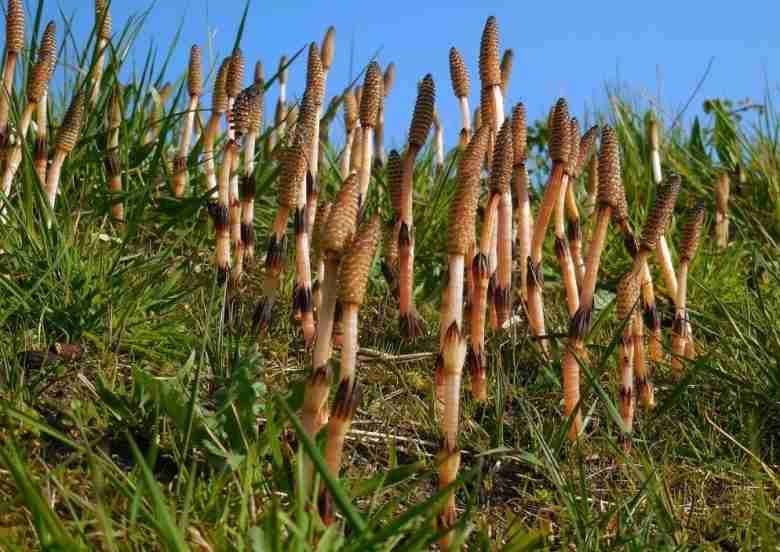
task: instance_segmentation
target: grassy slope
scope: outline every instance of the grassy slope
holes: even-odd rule
[[[434,351],[447,202],[453,186],[449,174],[433,177],[428,156],[418,166],[419,204],[428,206],[418,222],[418,298],[430,335],[413,346],[400,343],[395,307],[375,265],[368,304],[361,312],[363,356],[357,372],[365,392],[349,442],[341,505],[345,521],[321,535],[294,483],[299,449],[289,414],[297,409],[307,358],[284,300],[271,335],[256,343],[246,332],[260,281],[259,266],[249,271],[234,314],[227,321],[221,316],[225,291],[216,286],[211,264],[213,234],[206,213],[202,177],[191,181],[199,196],[176,202],[170,198],[162,146],[143,146],[145,117],[140,108],[150,83],[164,80],[151,61],[126,92],[128,119],[121,132],[127,225],[111,223],[102,157],[104,96],[90,116],[80,144],[66,163],[55,225],[48,231],[40,224],[41,202],[28,156],[24,159],[21,194],[13,200],[0,244],[0,547],[22,550],[41,544],[116,549],[168,548],[306,550],[316,532],[320,549],[425,548],[437,537],[431,523],[438,432],[431,408],[432,357],[413,353]],[[604,260],[584,396],[589,438],[572,449],[561,423],[559,364],[563,342],[552,342],[552,364],[543,363],[521,325],[514,333],[490,335],[490,400],[482,406],[465,399],[461,443],[465,451],[459,502],[464,507],[459,535],[475,549],[575,546],[582,550],[668,548],[701,545],[730,549],[771,548],[777,536],[780,481],[776,470],[780,405],[780,270],[776,240],[780,234],[777,126],[771,107],[755,127],[736,120],[725,105],[716,105],[700,123],[665,133],[664,164],[686,177],[677,212],[700,196],[712,207],[714,170],[742,163],[746,180],[733,195],[734,242],[722,253],[707,239],[692,267],[689,303],[700,353],[681,384],[672,384],[665,365],[656,370],[658,409],[640,414],[632,457],[621,457],[615,403],[615,340],[620,330],[612,318],[612,289],[629,262],[619,238],[612,233]],[[624,147],[625,182],[635,224],[642,220],[653,195],[642,111],[616,101],[606,118],[618,128]],[[89,351],[81,362],[25,367],[20,352],[45,349],[56,341],[84,342]],[[258,168],[257,230],[260,255],[274,207],[274,164],[262,156]],[[545,295],[550,332],[565,332],[562,292],[549,243]],[[545,129],[538,124],[530,133],[542,180]],[[177,110],[171,106],[160,131],[165,141],[175,134]],[[332,169],[323,176],[330,195],[339,184]],[[387,201],[378,191],[369,199],[373,209]],[[670,233],[672,245],[679,236],[677,218]],[[377,173],[375,190],[382,190],[383,174]],[[659,302],[669,305],[662,284]],[[136,29],[124,29],[128,42]],[[113,81],[108,69],[104,89]],[[347,525],[349,541],[339,535]]]

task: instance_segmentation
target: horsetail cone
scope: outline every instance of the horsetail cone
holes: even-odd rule
[[[506,96],[514,60],[514,51],[511,49],[506,49],[502,57],[500,65],[501,79],[501,87],[502,95]]]
[[[464,61],[459,51],[455,47],[451,47],[449,54],[449,63],[451,80],[454,94],[457,98],[468,97],[470,90],[470,81],[467,69]]]
[[[226,111],[228,107],[227,87],[226,86],[228,75],[231,63],[231,58],[226,56],[223,60],[218,70],[215,80],[212,97],[212,110],[217,113],[222,113]]]
[[[490,179],[490,188],[493,193],[507,193],[509,189],[512,174],[514,155],[512,147],[512,133],[511,122],[506,118],[497,135]]]
[[[551,123],[550,152],[550,158],[554,162],[567,164],[571,148],[571,141],[569,137],[569,128],[570,124],[569,111],[567,102],[564,98],[560,98],[556,103],[553,111]]]
[[[579,159],[580,129],[578,121],[576,118],[572,118],[569,123],[569,153],[565,171],[572,179],[576,177],[576,170]]]
[[[237,137],[243,136],[249,131],[252,124],[253,117],[257,97],[262,95],[262,88],[256,85],[252,85],[239,93],[235,100],[231,115],[231,125]]]
[[[595,149],[596,141],[599,129],[599,126],[593,126],[583,135],[579,142],[577,167],[575,174],[578,178],[581,175],[584,169]]]
[[[250,110],[249,131],[258,135],[262,127],[263,119],[264,95],[264,82],[262,78],[255,80],[256,93],[251,104]]]
[[[394,62],[391,62],[386,68],[383,77],[383,95],[386,99],[393,87],[395,83],[396,73],[396,66]]]
[[[447,250],[450,255],[466,255],[469,246],[473,239],[476,215],[480,191],[480,184],[479,173],[481,164],[487,145],[488,132],[487,127],[481,127],[472,138],[459,162],[456,193],[449,209],[448,244]]]
[[[353,172],[342,185],[338,193],[325,230],[322,237],[321,249],[325,252],[332,252],[340,254],[344,251],[355,232],[359,209],[358,202],[360,190],[357,175]]]
[[[494,96],[489,88],[483,88],[480,94],[479,119],[480,125],[477,125],[477,117],[475,117],[475,127],[481,126],[481,122],[484,121],[487,126],[493,127],[495,119],[495,113]]]
[[[689,263],[694,256],[699,245],[701,237],[701,232],[704,221],[705,209],[703,202],[698,202],[690,211],[683,227],[680,243],[680,263]]]
[[[500,56],[498,40],[498,31],[496,18],[493,16],[489,16],[486,22],[481,39],[479,61],[479,69],[480,77],[483,89],[493,86],[500,86],[502,81],[501,77]]]
[[[382,95],[383,97],[383,75],[377,62],[370,62],[365,76],[359,114],[360,122],[363,127],[374,127],[377,121]]]
[[[188,76],[188,90],[190,97],[198,97],[202,96],[203,92],[202,63],[202,55],[200,47],[194,44],[191,48],[189,61]]]
[[[518,103],[514,108],[512,114],[512,143],[514,155],[514,165],[519,165],[525,163],[527,159],[527,116],[526,109],[523,103]]]
[[[428,134],[432,125],[435,106],[435,85],[431,74],[427,74],[423,79],[418,88],[418,93],[411,124],[409,132],[409,145],[419,150],[423,147],[427,139]]]
[[[95,7],[96,21],[99,26],[97,33],[99,39],[110,40],[112,32],[112,19],[110,13],[107,8],[107,2],[104,0],[96,0]]]
[[[655,250],[660,237],[664,232],[671,219],[680,187],[680,180],[678,176],[674,175],[668,180],[667,184],[658,187],[653,205],[650,211],[642,231],[640,245],[640,249],[646,251],[651,251]]]
[[[336,31],[334,26],[330,26],[326,31],[322,42],[321,51],[322,68],[327,72],[329,71],[332,65],[335,54],[335,35]]]
[[[402,205],[402,192],[403,170],[402,160],[400,155],[397,150],[391,150],[388,155],[387,166],[387,185],[393,210],[396,216],[400,213]]]
[[[56,29],[56,25],[54,21],[49,21],[43,33],[38,52],[38,60],[45,58],[52,60],[52,66],[56,62],[57,52]]]
[[[27,99],[30,104],[39,102],[46,91],[51,73],[50,69],[51,61],[46,58],[38,60],[33,66],[27,84],[26,95]]]
[[[9,0],[6,15],[6,48],[9,53],[14,53],[18,54],[24,47],[24,41],[25,21],[24,8],[22,0]]]
[[[64,117],[56,138],[56,148],[61,151],[68,153],[73,150],[78,140],[80,134],[84,116],[85,108],[85,97],[83,92],[79,92],[73,99]]]
[[[606,126],[602,129],[601,144],[599,154],[598,173],[599,177],[598,192],[598,202],[603,206],[616,209],[619,203],[622,185],[619,143],[615,131],[610,126]]]
[[[352,131],[356,126],[359,120],[359,109],[356,97],[352,89],[349,89],[344,96],[344,121],[347,132]]]
[[[318,262],[323,260],[323,251],[322,247],[325,231],[327,227],[333,204],[328,201],[318,203],[312,234],[311,241],[312,258]]]
[[[616,313],[619,321],[625,321],[631,315],[638,300],[640,291],[639,278],[629,270],[623,276],[619,282],[617,287],[616,300]]]
[[[245,70],[245,60],[242,51],[238,46],[233,51],[232,55],[230,58],[226,81],[226,92],[228,97],[235,98],[239,95],[242,89],[243,85]]]
[[[323,102],[325,93],[325,81],[323,65],[319,49],[316,43],[312,42],[309,47],[307,63],[306,85],[306,89],[313,97],[317,106],[321,106]]]
[[[305,177],[306,169],[306,162],[304,150],[299,143],[288,147],[283,150],[280,168],[278,194],[278,202],[279,206],[292,210],[296,208],[297,204],[298,188],[299,183]]]
[[[348,252],[342,260],[339,297],[343,303],[362,305],[367,287],[368,276],[374,257],[380,234],[380,219],[378,215],[374,215],[369,221],[361,226],[351,244]]]

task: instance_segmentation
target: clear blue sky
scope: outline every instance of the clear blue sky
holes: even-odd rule
[[[472,108],[478,102],[477,55],[482,28],[487,15],[497,16],[502,47],[515,49],[515,61],[508,102],[524,101],[532,117],[543,117],[559,95],[566,96],[574,113],[606,105],[605,83],[619,81],[637,98],[655,98],[660,87],[662,108],[673,115],[685,103],[713,57],[713,68],[691,107],[697,111],[705,97],[762,100],[767,84],[776,92],[780,67],[780,35],[776,26],[780,16],[778,0],[740,3],[657,0],[653,2],[559,2],[398,0],[385,2],[352,1],[330,2],[274,2],[252,0],[242,47],[249,61],[263,59],[267,77],[283,53],[291,54],[314,39],[319,43],[326,28],[332,24],[337,28],[336,58],[328,83],[328,95],[341,89],[350,81],[350,48],[354,44],[354,71],[363,66],[377,49],[382,67],[393,60],[397,66],[397,79],[386,108],[386,144],[400,146],[405,140],[418,79],[431,71],[437,84],[437,106],[443,118],[449,144],[455,139],[459,118],[449,79],[448,54],[450,46],[457,46],[465,58],[472,76]],[[214,56],[224,56],[231,48],[244,4],[243,0],[159,0],[132,54],[140,66],[151,42],[165,51],[183,17],[184,26],[178,53],[173,60],[172,76],[183,74],[190,44],[205,46],[210,32],[213,36]],[[85,42],[93,21],[92,0],[46,0],[46,15],[61,22],[58,10],[74,17],[74,33]],[[112,11],[115,31],[133,14],[150,5],[152,0],[112,0]],[[300,95],[306,61],[303,55],[291,69],[290,97]],[[267,105],[273,105],[277,92],[273,89]]]

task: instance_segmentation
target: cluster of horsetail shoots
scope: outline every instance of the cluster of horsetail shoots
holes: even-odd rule
[[[29,74],[26,90],[26,105],[19,122],[16,140],[7,157],[2,179],[2,190],[6,197],[10,195],[13,180],[22,159],[22,148],[34,115],[40,103],[46,101],[47,89],[56,64],[56,27],[53,21],[48,24],[43,36],[38,52],[38,57]]]
[[[618,196],[622,194],[622,183],[619,146],[615,131],[609,126],[605,126],[602,130],[599,160],[598,210],[596,225],[587,255],[585,276],[580,291],[579,306],[570,323],[567,348],[562,364],[562,375],[564,395],[564,413],[567,419],[571,418],[569,438],[575,440],[582,430],[582,420],[579,406],[580,398],[580,368],[579,363],[585,354],[584,339],[589,332],[592,315],[593,301],[601,259],[613,210],[618,206]]]
[[[414,282],[414,248],[415,240],[413,218],[414,172],[416,158],[427,140],[432,125],[435,99],[435,86],[432,76],[428,73],[418,87],[418,93],[410,128],[407,148],[403,159],[401,195],[401,207],[399,219],[398,242],[399,246],[400,266],[399,280],[400,324],[402,334],[409,339],[415,339],[422,334],[422,323],[415,309],[413,296]]]
[[[480,104],[473,116],[469,106],[470,82],[465,60],[454,46],[449,52],[450,79],[461,113],[454,195],[448,207],[446,283],[443,288],[439,324],[439,350],[434,377],[434,406],[443,439],[437,459],[439,489],[447,488],[457,480],[461,457],[458,446],[463,370],[469,369],[473,400],[488,400],[486,335],[488,323],[495,329],[514,325],[516,310],[526,311],[529,330],[548,356],[543,293],[544,247],[551,225],[569,322],[561,366],[564,414],[570,421],[569,439],[574,440],[584,431],[580,402],[580,363],[587,360],[586,338],[590,332],[598,276],[611,222],[618,231],[633,264],[616,285],[616,316],[623,326],[619,344],[618,406],[625,452],[630,452],[636,402],[649,409],[655,402],[645,349],[654,363],[662,358],[662,335],[649,259],[654,255],[675,308],[671,364],[673,376],[680,377],[692,346],[687,306],[688,274],[702,235],[705,213],[701,202],[691,210],[682,228],[677,271],[665,238],[681,186],[678,175],[662,180],[658,122],[652,114],[646,127],[656,196],[638,238],[631,224],[629,205],[623,186],[618,135],[610,126],[592,127],[583,135],[564,98],[558,100],[548,116],[550,171],[536,215],[531,210],[529,174],[529,135],[526,107],[518,102],[507,119],[503,112],[515,56],[510,48],[500,57],[497,21],[489,16],[482,32],[479,54]],[[415,225],[414,220],[415,167],[433,127],[434,170],[441,175],[446,160],[444,124],[435,105],[435,83],[430,73],[420,80],[405,151],[384,151],[385,101],[395,82],[395,64],[368,63],[362,84],[333,97],[324,111],[327,78],[335,60],[335,28],[329,26],[321,43],[309,43],[304,94],[288,111],[289,60],[284,55],[279,62],[279,94],[274,124],[265,140],[265,159],[275,162],[277,209],[270,229],[262,276],[262,294],[253,316],[253,331],[260,335],[269,329],[282,285],[287,255],[287,224],[293,219],[295,251],[293,313],[300,320],[305,347],[312,346],[311,370],[305,382],[301,415],[304,432],[313,439],[326,425],[325,465],[337,476],[343,460],[345,439],[361,398],[356,379],[359,310],[366,300],[369,277],[380,237],[383,244],[382,269],[397,306],[402,338],[413,341],[424,333],[414,300]],[[210,116],[204,129],[198,113],[204,88],[201,48],[191,46],[180,138],[172,160],[171,194],[180,199],[188,194],[189,171],[202,171],[212,202],[208,204],[215,226],[214,266],[218,282],[238,291],[255,255],[255,223],[256,151],[263,127],[265,82],[261,63],[256,65],[252,84],[244,89],[245,57],[238,46],[220,63],[214,79]],[[50,209],[56,204],[63,164],[78,143],[88,106],[94,106],[106,90],[105,163],[109,193],[121,195],[120,138],[128,92],[116,82],[103,86],[103,70],[111,36],[111,20],[106,0],[96,0],[96,65],[82,80],[58,128],[50,165],[47,150],[47,89],[57,61],[56,28],[52,21],[43,33],[36,60],[30,64],[24,106],[11,144],[9,117],[16,63],[24,47],[24,8],[22,0],[9,0],[6,15],[6,50],[0,102],[0,149],[3,153],[2,193],[9,198],[31,124],[35,120],[34,168],[43,185]],[[715,181],[715,238],[720,249],[729,241],[729,174],[723,171]],[[140,138],[147,142],[158,139],[163,118],[163,106],[173,87],[167,84],[140,105],[148,124]],[[314,488],[313,460],[305,456],[301,472],[306,496],[315,500],[325,525],[334,522],[334,501],[325,487]],[[342,104],[346,138],[336,168],[328,167],[329,126]],[[448,492],[438,518],[443,550],[450,547],[456,516],[456,494]],[[372,176],[382,177],[392,211],[366,217]],[[328,202],[319,179],[333,173],[342,181],[335,198]],[[201,133],[202,169],[188,162],[197,128]],[[111,197],[111,216],[116,223],[126,220],[121,199]],[[338,374],[332,373],[334,347],[341,346]],[[586,175],[584,203],[578,206],[578,184]],[[480,212],[483,171],[487,182],[486,200]],[[335,376],[337,388],[331,410],[327,400]],[[595,213],[588,240],[583,221]],[[514,272],[520,283],[513,295]]]

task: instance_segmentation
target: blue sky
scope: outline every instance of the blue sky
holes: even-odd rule
[[[686,102],[713,58],[713,66],[690,109],[698,110],[704,97],[762,100],[767,85],[776,92],[780,67],[780,36],[775,27],[780,11],[780,4],[770,0],[741,4],[689,0],[642,2],[531,2],[482,0],[478,2],[407,1],[273,2],[252,0],[242,47],[249,61],[263,59],[267,77],[282,54],[294,52],[314,39],[318,42],[330,24],[337,28],[336,58],[328,83],[328,95],[341,89],[378,49],[380,64],[397,63],[397,80],[386,107],[386,144],[400,147],[405,140],[418,79],[431,71],[437,85],[437,105],[444,122],[448,143],[455,141],[459,124],[458,106],[450,86],[447,51],[454,45],[462,51],[472,76],[472,108],[478,101],[477,57],[481,31],[488,14],[497,16],[502,49],[510,47],[515,50],[515,62],[508,97],[510,105],[523,100],[533,118],[543,117],[559,95],[568,98],[572,111],[582,116],[586,109],[606,105],[605,83],[620,82],[636,99],[655,100],[660,89],[661,109],[671,119]],[[230,51],[244,4],[244,0],[162,0],[157,3],[132,55],[141,66],[150,43],[166,49],[183,19],[184,25],[178,54],[173,58],[171,76],[183,74],[190,44],[207,45],[210,32],[213,39],[213,56],[220,57]],[[61,21],[58,10],[74,17],[74,34],[85,42],[93,21],[92,0],[46,0],[46,16]],[[150,0],[112,0],[114,27],[119,29],[129,16],[152,4]],[[303,84],[305,64],[303,55],[291,69],[290,97],[297,97]],[[273,89],[267,105],[274,105],[276,93]],[[350,47],[354,46],[354,66],[350,61]]]

